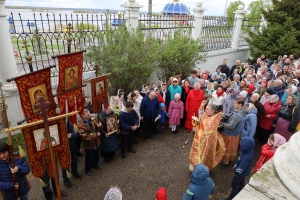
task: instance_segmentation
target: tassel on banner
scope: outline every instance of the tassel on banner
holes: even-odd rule
[[[77,125],[74,123],[73,125],[73,129],[75,133],[78,133],[79,130]]]
[[[41,179],[39,179],[40,183],[43,188],[47,187],[48,184],[46,183]]]
[[[19,151],[20,156],[23,157],[27,156],[27,154],[20,145],[18,145]]]
[[[71,174],[70,174],[69,170],[66,170],[67,177],[70,178],[71,178]]]

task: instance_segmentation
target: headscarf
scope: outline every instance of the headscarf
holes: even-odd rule
[[[196,90],[199,90],[200,88],[200,83],[199,82],[195,82],[194,85],[194,87],[192,87]]]
[[[249,104],[249,112],[251,110],[255,110],[256,108],[254,104],[250,103]]]
[[[272,98],[274,95],[275,99],[274,102],[269,101],[271,102],[269,103],[277,103],[275,102],[279,101],[279,96],[277,94],[273,94],[273,96],[272,94],[270,98]]]
[[[248,94],[252,94],[252,93],[254,90],[255,89],[253,84],[249,84],[247,85],[249,89],[248,92]]]
[[[274,142],[273,147],[277,148],[278,147],[286,143],[286,139],[282,136],[280,134],[274,133]]]
[[[297,87],[295,86],[291,86],[292,88],[292,92],[293,94],[297,92]]]
[[[207,86],[207,92],[209,94],[213,94],[211,93],[215,90],[214,87],[213,83],[209,82],[211,83],[206,84],[208,85],[206,86],[211,85],[211,90],[210,88],[209,90]]]
[[[174,95],[174,99],[178,98],[176,99],[180,100],[180,95],[181,94],[177,93]]]
[[[104,198],[104,200],[122,200],[122,195],[121,191],[117,188],[111,188],[106,194]]]
[[[216,92],[218,98],[224,94],[224,88],[222,88],[222,92],[219,93],[217,89]]]
[[[267,89],[268,84],[266,80],[262,80],[261,83],[265,83]],[[261,87],[261,84],[260,85]]]

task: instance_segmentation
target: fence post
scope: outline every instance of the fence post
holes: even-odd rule
[[[233,35],[231,48],[234,49],[238,49],[238,46],[240,34],[242,26],[242,21],[246,12],[243,5],[239,5],[237,10],[233,13],[235,13],[235,21],[236,19],[235,24],[234,33]]]
[[[9,27],[8,24],[6,11],[4,6],[5,2],[5,0],[0,0],[0,52],[0,62],[1,60],[0,69],[0,82],[5,83],[6,83],[6,79],[11,78],[16,76],[18,72],[17,69],[16,61],[13,52],[13,48],[9,31],[8,30]],[[3,91],[11,91],[11,92],[15,91],[13,84],[9,83],[5,84],[3,84]]]
[[[139,15],[139,11],[143,6],[138,3],[139,2],[134,2],[137,0],[128,0],[128,2],[126,2],[120,7],[124,7],[125,13],[125,17],[127,29],[129,30],[138,28],[139,24],[138,21]]]
[[[194,14],[194,24],[193,22],[194,28],[192,30],[192,35],[193,39],[197,40],[200,36],[201,38],[201,33],[203,22],[203,14],[205,10],[205,8],[201,6],[204,4],[202,2],[198,2],[197,1],[196,6],[193,10]]]

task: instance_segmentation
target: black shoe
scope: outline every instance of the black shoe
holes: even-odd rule
[[[67,196],[67,192],[63,191],[61,191],[61,193],[62,197],[66,197]],[[55,194],[53,195],[57,197],[59,195]]]
[[[126,153],[122,153],[122,158],[125,159],[126,157]]]
[[[108,162],[110,161],[109,157],[105,156],[104,159],[107,163]]]
[[[127,150],[127,151],[134,153],[136,153],[136,150],[132,148]]]
[[[146,142],[147,140],[147,138],[143,138],[143,142]]]
[[[72,173],[73,177],[78,178],[82,178],[82,175],[78,173],[74,173],[73,175]]]
[[[98,165],[94,167],[91,168],[98,170],[100,169],[100,166]]]
[[[85,154],[80,152],[80,153],[77,154],[78,157],[82,157],[86,155]]]
[[[175,134],[179,132],[177,130],[173,131],[175,132]]]
[[[64,185],[69,188],[73,187],[72,183],[69,181],[65,182],[64,181]]]
[[[92,176],[92,172],[90,171],[91,172],[86,172],[86,175],[91,176]]]
[[[154,139],[154,138],[151,134],[149,137],[150,139]]]
[[[133,143],[136,144],[139,142],[135,140],[134,141],[133,139]]]

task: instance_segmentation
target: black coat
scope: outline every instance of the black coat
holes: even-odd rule
[[[280,117],[286,120],[290,120],[291,121],[291,125],[289,126],[288,131],[293,132],[295,131],[300,119],[300,109],[295,104],[291,105],[286,105],[286,104],[282,106],[273,122],[273,124],[276,124],[279,117]],[[294,114],[293,112],[294,109]]]
[[[229,67],[227,65],[223,66],[224,65],[220,65],[217,67],[221,67],[221,73],[227,74],[226,75],[226,77],[230,77],[230,72],[231,72]]]
[[[190,89],[186,94],[184,87],[182,87],[182,91],[181,100],[184,104],[185,105],[188,94],[193,88],[194,87],[190,87]]]

